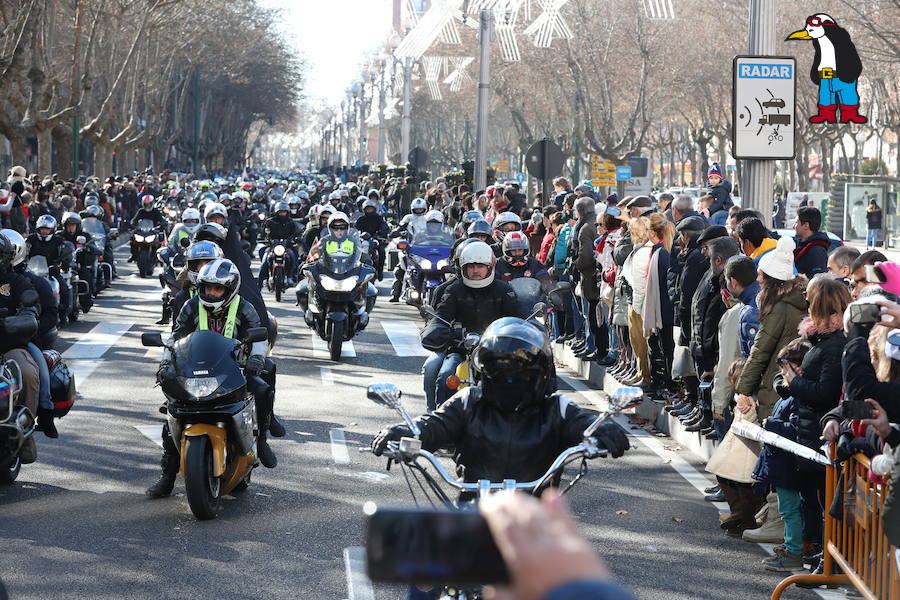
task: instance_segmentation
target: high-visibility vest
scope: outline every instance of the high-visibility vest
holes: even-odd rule
[[[236,296],[228,308],[224,329],[223,327],[222,335],[228,338],[233,338],[240,300],[240,296]],[[198,303],[199,313],[199,330],[209,330],[209,319],[208,312],[202,303]]]
[[[346,254],[352,254],[354,250],[354,244],[350,239],[346,239],[339,243],[335,240],[328,240],[326,243],[326,253],[330,255],[339,251]]]

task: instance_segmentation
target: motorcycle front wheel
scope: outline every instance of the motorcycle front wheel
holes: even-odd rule
[[[276,302],[280,302],[285,283],[284,278],[284,270],[280,268],[276,270],[274,280],[275,278],[274,286],[275,298]]]
[[[199,520],[208,520],[216,517],[220,504],[220,479],[213,474],[213,466],[212,449],[208,437],[201,435],[188,437],[185,452],[185,492],[192,512]]]
[[[344,329],[346,325],[346,321],[335,321],[331,323],[331,329],[329,341],[329,347],[330,357],[332,361],[340,361],[342,346],[344,338]]]
[[[17,455],[11,462],[0,468],[0,484],[6,485],[14,482],[19,474],[21,467],[21,461]]]

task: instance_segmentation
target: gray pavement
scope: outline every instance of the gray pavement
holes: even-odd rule
[[[59,421],[60,439],[39,438],[39,462],[24,467],[16,484],[0,488],[0,547],[4,549],[0,572],[13,600],[54,599],[191,598],[195,599],[268,598],[401,598],[401,589],[368,583],[358,565],[364,522],[361,507],[368,500],[390,505],[411,505],[409,492],[399,470],[384,471],[384,460],[357,451],[383,426],[397,421],[396,416],[365,399],[365,385],[373,381],[390,381],[402,387],[407,407],[415,414],[424,409],[420,370],[423,358],[408,337],[421,322],[413,308],[387,303],[388,282],[381,283],[381,296],[368,329],[352,342],[355,355],[334,364],[316,344],[293,303],[277,304],[267,295],[281,331],[274,355],[280,369],[276,410],[288,428],[288,436],[271,443],[280,460],[277,470],[256,469],[249,489],[227,500],[217,520],[199,523],[191,515],[179,480],[174,498],[149,501],[142,492],[158,475],[161,392],[153,386],[159,353],[140,346],[140,332],[158,330],[159,288],[154,279],[138,280],[122,257],[119,280],[102,295],[93,311],[61,335],[60,349],[68,349],[78,378],[79,400],[69,416]],[[766,598],[780,577],[761,569],[762,548],[726,537],[718,528],[719,514],[684,477],[702,472],[702,465],[681,451],[673,462],[636,437],[635,446],[623,459],[592,461],[589,475],[571,492],[570,501],[585,533],[605,559],[616,577],[645,599]],[[814,593],[795,589],[784,598],[816,598]],[[589,404],[600,396],[575,392],[578,401]]]

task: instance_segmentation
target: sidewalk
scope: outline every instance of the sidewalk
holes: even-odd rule
[[[889,261],[894,262],[900,262],[900,248],[894,248],[886,249],[882,247],[878,247],[877,250],[881,252],[887,257]],[[860,251],[861,253],[866,251],[865,245],[856,243],[847,243],[848,246],[854,247]]]

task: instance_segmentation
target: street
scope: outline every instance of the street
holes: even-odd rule
[[[149,501],[143,491],[158,477],[161,393],[153,384],[161,351],[140,346],[140,333],[159,330],[159,287],[156,278],[139,280],[121,247],[118,252],[119,278],[82,320],[62,332],[58,347],[76,375],[79,399],[69,416],[59,422],[60,438],[54,441],[38,434],[38,463],[24,466],[17,482],[0,490],[3,517],[0,540],[5,553],[0,574],[13,599],[236,598],[398,598],[403,590],[369,583],[364,572],[362,503],[410,506],[410,495],[399,469],[384,470],[384,460],[359,451],[381,427],[399,421],[396,415],[366,399],[365,385],[379,381],[393,382],[404,390],[404,402],[413,415],[425,410],[420,369],[425,353],[418,344],[419,317],[411,306],[386,303],[390,280],[379,283],[380,296],[368,329],[347,345],[340,364],[328,360],[325,345],[305,326],[291,295],[278,306],[266,291],[265,297],[280,326],[274,357],[279,367],[276,410],[288,430],[287,437],[270,442],[280,461],[276,469],[257,468],[247,491],[226,499],[218,519],[200,523],[190,513],[180,478],[173,498]],[[633,448],[622,458],[593,460],[588,475],[568,497],[583,531],[603,557],[615,577],[644,599],[767,598],[780,577],[759,565],[765,553],[759,546],[725,536],[718,526],[718,508],[703,501],[701,488],[711,484],[700,461],[667,439],[634,429]],[[601,402],[598,392],[572,392],[579,403]],[[815,593],[792,588],[786,598],[817,598]],[[564,387],[586,388],[561,371]]]

